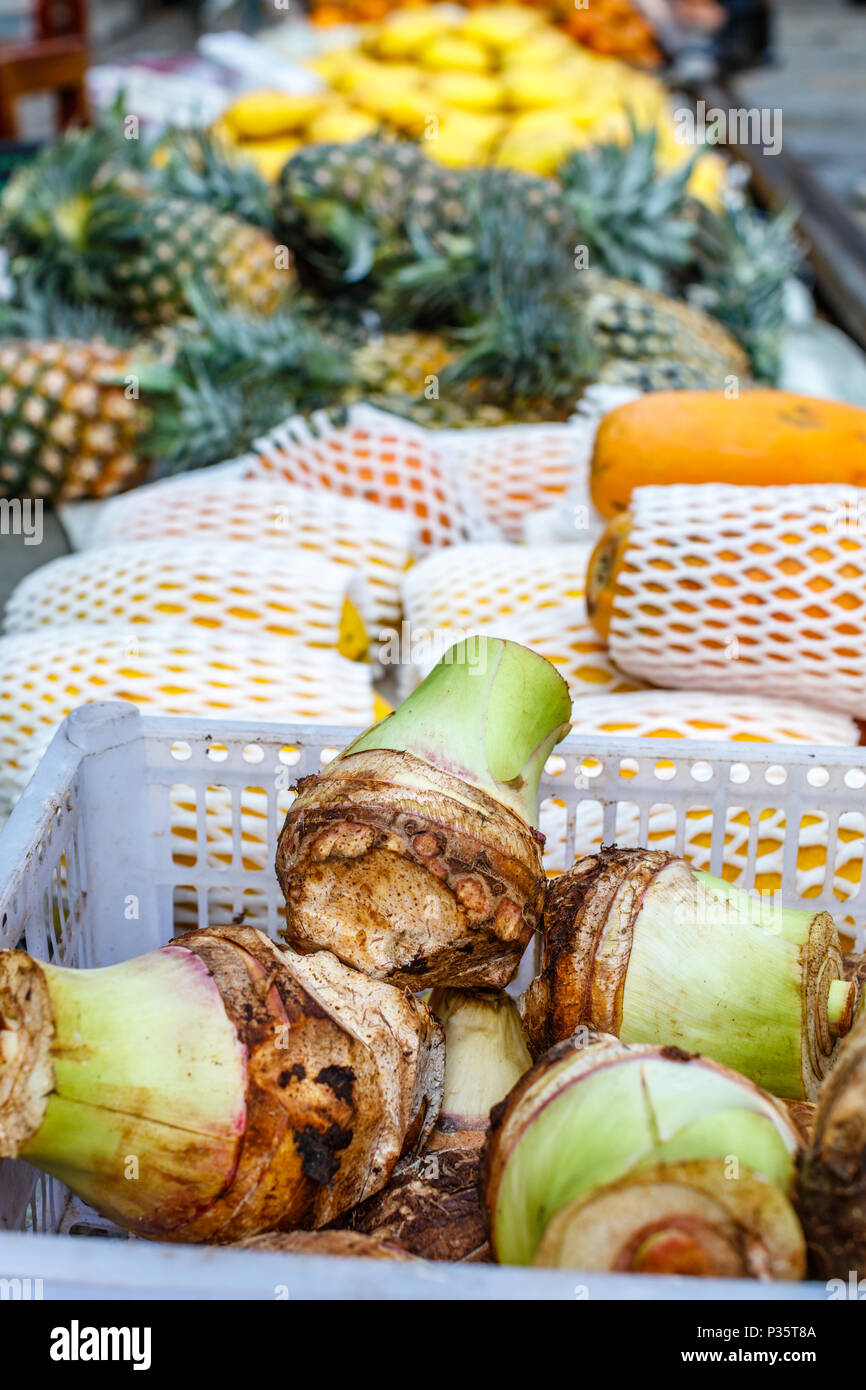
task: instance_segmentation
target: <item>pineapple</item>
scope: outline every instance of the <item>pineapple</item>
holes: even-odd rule
[[[685,368],[681,376],[690,385],[689,372],[695,373],[696,382],[703,375],[713,385],[720,385],[727,374],[747,379],[752,375],[748,357],[728,331],[715,319],[691,306],[626,281],[618,281],[585,270],[580,288],[584,288],[583,309],[587,331],[605,358],[620,359],[645,367],[654,363],[678,363]],[[656,390],[675,383],[665,380],[662,371]]]
[[[223,312],[200,297],[196,303],[198,319],[173,332],[171,363],[156,361],[151,352],[95,335],[115,331],[108,323],[54,301],[41,305],[31,298],[20,311],[4,306],[5,340],[0,343],[0,496],[29,495],[57,500],[108,496],[145,478],[156,460],[175,472],[239,455],[257,436],[298,409],[313,409],[333,402],[345,384],[346,368],[321,334],[295,315],[280,314],[261,320]]]
[[[574,275],[561,229],[549,222],[544,205],[527,196],[535,181],[489,171],[472,187],[468,205],[461,205],[455,191],[455,208],[469,234],[444,231],[445,206],[430,210],[431,236],[427,237],[415,227],[416,260],[387,277],[380,303],[389,323],[432,326],[460,325],[451,345],[451,361],[421,376],[437,375],[438,399],[433,408],[419,390],[419,372],[411,395],[418,408],[450,425],[506,423],[511,420],[556,420],[572,412],[581,386],[595,365],[579,312],[564,294]]]
[[[139,482],[146,468],[139,445],[150,424],[150,409],[127,392],[125,383],[140,377],[142,369],[128,349],[97,342],[50,340],[10,340],[0,345],[0,496],[26,495],[64,500],[85,496],[105,496]]]
[[[406,224],[410,239],[419,235],[438,250],[446,249],[451,237],[471,238],[476,237],[482,218],[488,215],[507,218],[513,204],[520,204],[524,214],[538,220],[549,232],[567,244],[572,222],[571,214],[553,182],[508,168],[489,168],[465,173],[445,170],[437,180],[419,182],[415,187],[406,208]]]
[[[280,260],[280,247],[268,233],[204,202],[161,192],[137,166],[119,166],[116,144],[97,132],[70,131],[14,177],[0,199],[0,234],[11,255],[13,270],[25,270],[44,285],[81,301],[107,304],[118,314],[141,324],[169,323],[188,308],[187,285],[200,279],[228,302],[254,313],[273,313],[292,282],[291,268]]]
[[[599,372],[599,380],[607,384],[628,387],[640,392],[679,390],[720,390],[724,388],[726,373],[711,367],[703,367],[673,358],[629,361],[624,359],[614,359],[606,363]]]
[[[409,226],[416,258],[388,273],[378,301],[388,323],[431,328],[464,325],[456,358],[442,375],[449,392],[461,382],[472,403],[488,400],[527,418],[558,419],[571,410],[586,382],[599,375],[649,389],[674,384],[721,385],[726,376],[750,377],[747,355],[722,325],[694,308],[628,282],[611,279],[591,270],[575,270],[572,257],[577,231],[554,187],[511,171],[485,171],[461,202],[458,174],[451,197],[431,206]]]
[[[401,333],[385,333],[371,339],[355,352],[352,364],[357,378],[349,393],[349,399],[363,399],[429,428],[456,428],[510,423],[516,416],[503,406],[484,400],[478,383],[446,383],[440,394],[439,381],[453,366],[459,355],[446,336],[431,332],[406,331]]]
[[[135,206],[134,224],[139,234],[128,255],[119,255],[112,267],[111,284],[114,300],[121,310],[139,323],[171,322],[189,307],[187,284],[201,282],[229,304],[263,316],[274,312],[293,282],[289,263],[281,264],[278,245],[267,232],[226,213],[219,213],[206,203],[180,198],[163,198]]]
[[[436,171],[416,145],[405,142],[388,142],[375,137],[344,144],[317,144],[301,149],[282,170],[277,197],[277,218],[281,233],[306,266],[327,280],[353,282],[368,276],[382,242],[400,227],[409,193],[420,175],[435,179]]]
[[[581,243],[587,246],[591,265],[620,279],[633,280],[655,291],[667,286],[672,272],[681,271],[694,260],[695,219],[687,214],[687,187],[694,161],[687,161],[665,176],[659,171],[657,151],[658,137],[655,127],[640,129],[632,122],[632,139],[627,145],[609,144],[571,154],[557,170],[565,197],[578,222]]]

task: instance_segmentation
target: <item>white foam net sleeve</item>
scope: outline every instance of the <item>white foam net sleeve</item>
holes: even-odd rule
[[[403,596],[405,616],[413,625],[431,630],[447,625],[453,627],[530,613],[537,615],[547,610],[584,597],[589,548],[579,544],[533,547],[500,542],[465,545],[456,550],[438,552],[417,563],[404,577]]]
[[[322,489],[314,490],[278,480],[235,477],[204,470],[132,490],[105,503],[88,543],[93,547],[161,539],[209,539],[215,542],[240,542],[306,553],[360,571],[366,582],[370,619],[373,629],[396,626],[400,617],[400,582],[413,554],[416,521],[408,515]]]
[[[331,490],[338,495],[360,499],[410,516],[416,527],[416,550],[418,554],[460,542],[491,537],[495,533],[469,481],[434,433],[366,405],[352,406],[345,424],[337,424],[323,411],[309,418],[293,417],[256,441],[246,461],[249,475],[279,477],[306,488]]]
[[[503,542],[462,546],[427,557],[406,574],[403,587],[406,622],[402,654],[410,669],[402,675],[403,691],[418,683],[448,647],[463,637],[478,632],[514,640],[539,652],[560,669],[575,698],[585,693],[633,689],[636,685],[611,666],[604,643],[588,620],[584,594],[589,547],[579,545],[518,546]]]
[[[571,518],[571,539],[582,517],[593,514],[588,489],[588,472],[596,422],[578,416],[569,422],[447,430],[437,434],[469,480],[481,500],[489,520],[510,540],[521,540],[528,517],[567,498]]]
[[[619,572],[609,638],[612,659],[624,671],[659,685],[789,696],[866,717],[866,490],[840,486],[739,487],[711,485],[636,488],[632,500],[632,525],[623,566]]]
[[[26,784],[60,720],[81,703],[116,699],[129,701],[148,713],[367,726],[375,717],[371,665],[346,660],[334,652],[284,640],[153,628],[146,631],[77,624],[0,638],[0,804],[9,808]]]
[[[594,383],[584,391],[575,413],[566,424],[579,442],[569,483],[559,497],[543,499],[538,506],[526,509],[521,516],[519,530],[508,532],[509,536],[535,545],[576,541],[593,544],[605,528],[605,521],[593,505],[590,484],[590,467],[598,427],[604,416],[612,410],[644,394],[629,387],[612,386],[606,383]]]
[[[325,649],[337,647],[345,602],[353,601],[363,617],[368,618],[364,578],[346,566],[333,564],[301,552],[281,551],[238,542],[163,540],[110,546],[59,558],[32,572],[14,589],[7,606],[5,625],[9,635],[36,630],[42,626],[100,622],[129,625],[133,630],[161,623],[190,626],[214,634],[231,633],[288,638]]]
[[[800,742],[809,744],[855,746],[859,743],[859,730],[854,720],[845,715],[817,709],[803,702],[754,696],[721,694],[713,692],[648,689],[609,698],[588,696],[575,707],[572,727],[579,732],[623,734],[645,737],[777,743]]]
[[[646,690],[612,696],[589,696],[574,703],[572,732],[586,734],[788,744],[856,746],[860,733],[854,720],[795,701],[693,691]],[[796,881],[798,893],[818,892],[824,884],[829,842],[832,846],[834,890],[842,902],[860,881],[863,864],[866,817],[845,812],[832,832],[829,816],[804,814],[797,825],[787,826],[784,812],[773,807],[773,780],[767,786],[767,806],[758,814],[732,806],[726,812],[723,875],[732,881],[742,881],[751,842],[755,848],[756,887],[767,892],[781,887],[786,834],[797,837]],[[622,766],[623,794],[617,809],[616,840],[624,846],[643,844],[683,854],[699,868],[709,869],[714,811],[701,803],[700,781],[696,782],[694,804],[686,811],[686,831],[681,843],[677,841],[675,810],[664,799],[664,782],[660,780],[658,803],[650,808],[645,838],[640,838],[638,806],[627,799],[628,765]],[[604,806],[592,798],[593,760],[588,759],[582,770],[585,799],[579,803],[571,848],[566,843],[565,801],[553,796],[542,804],[540,825],[547,838],[545,861],[549,873],[559,873],[578,856],[601,846]],[[775,786],[785,782],[782,768]]]

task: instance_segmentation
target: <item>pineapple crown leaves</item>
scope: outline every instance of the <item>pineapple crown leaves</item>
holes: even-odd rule
[[[466,347],[442,374],[442,384],[482,378],[486,396],[498,400],[545,398],[554,401],[576,397],[598,364],[589,344],[576,299],[565,300],[560,290],[523,275],[501,279],[496,275],[492,290],[492,302],[487,314],[474,325],[456,334]]]
[[[128,220],[135,201],[128,183],[128,171],[119,171],[112,162],[119,137],[102,126],[90,131],[70,130],[15,175],[0,197],[0,238],[8,249],[13,272],[37,275],[46,293],[55,292],[68,299],[108,301],[111,297],[109,273],[110,254],[117,242],[128,235]]]
[[[477,247],[482,261],[481,274],[465,281],[470,324],[459,336],[466,348],[443,374],[443,380],[466,380],[477,375],[485,379],[487,392],[498,397],[544,397],[556,400],[575,395],[597,364],[584,323],[570,250],[561,237],[526,208],[518,189],[506,189],[501,185],[487,185],[488,204],[479,210]],[[481,180],[481,197],[485,198],[485,184]]]
[[[690,300],[724,324],[750,355],[757,378],[774,381],[778,373],[781,338],[784,322],[784,283],[803,266],[803,252],[794,232],[798,212],[791,206],[772,218],[747,205],[730,205],[716,213],[706,208],[701,209],[697,245],[698,280],[690,293]]]
[[[624,145],[610,143],[570,154],[557,171],[566,199],[577,221],[582,242],[588,247],[591,260],[612,276],[635,281],[653,290],[662,290],[669,284],[671,273],[688,267],[694,259],[695,219],[690,215],[687,186],[698,153],[668,174],[661,173],[657,157],[658,132],[654,126],[641,128],[630,114],[631,142]]]
[[[134,336],[128,325],[121,322],[106,307],[72,302],[48,292],[27,275],[15,282],[13,297],[0,305],[0,339],[54,339],[84,342],[99,342],[118,347],[130,347]]]
[[[314,410],[333,403],[351,378],[343,355],[297,312],[280,311],[265,319],[224,310],[199,287],[189,289],[196,318],[185,335],[179,335],[173,367],[176,384],[172,400],[164,402],[153,424],[147,452],[161,461],[165,471],[180,471],[215,463],[246,451],[254,440],[296,411]]]
[[[406,225],[411,256],[385,274],[377,305],[384,319],[401,324],[449,325],[472,324],[492,313],[497,302],[507,302],[507,280],[512,280],[515,296],[523,293],[526,284],[537,283],[539,296],[555,302],[567,284],[569,295],[575,227],[566,223],[554,229],[539,212],[530,198],[538,180],[499,169],[482,169],[466,184],[464,217],[460,228],[436,229],[430,236],[415,223]]]
[[[472,317],[472,308],[484,283],[485,270],[477,245],[470,236],[444,234],[438,238],[438,247],[416,227],[408,229],[413,258],[383,274],[381,287],[375,298],[375,305],[384,322],[393,328],[452,325]]]
[[[205,202],[218,211],[232,213],[244,221],[260,226],[273,233],[275,226],[275,210],[271,187],[251,162],[212,132],[184,128],[167,131],[158,144],[154,157],[157,167],[153,176],[156,187],[170,196],[180,196]]]
[[[184,351],[207,361],[222,374],[238,373],[245,381],[284,377],[288,386],[317,391],[324,388],[341,386],[349,381],[349,373],[341,354],[300,311],[286,308],[266,317],[254,317],[237,310],[224,309],[210,291],[199,285],[189,285],[187,294],[196,322],[196,334],[187,344]]]

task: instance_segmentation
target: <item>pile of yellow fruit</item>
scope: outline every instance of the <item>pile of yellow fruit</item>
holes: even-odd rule
[[[542,12],[521,5],[486,4],[467,11],[448,5],[394,11],[379,23],[362,26],[357,44],[329,49],[310,62],[324,84],[320,92],[303,96],[263,90],[242,96],[223,116],[219,129],[242,147],[268,177],[276,177],[285,160],[303,143],[352,141],[380,130],[424,141],[430,157],[450,166],[503,165],[542,175],[552,174],[570,151],[602,142],[630,139],[630,114],[641,124],[658,127],[660,158],[668,168],[683,162],[690,151],[676,140],[668,92],[656,77],[582,47],[550,23]],[[717,194],[721,174],[719,157],[706,155],[696,164],[691,191],[710,200]]]

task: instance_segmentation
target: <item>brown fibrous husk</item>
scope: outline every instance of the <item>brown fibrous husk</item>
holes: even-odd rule
[[[842,1045],[835,1066],[823,1084],[816,1107],[810,1145],[801,1157],[798,1187],[798,1207],[809,1245],[810,1261],[814,1274],[821,1279],[838,1278],[847,1280],[853,1271],[859,1278],[866,1277],[866,1015],[861,1013],[851,1032]]]
[[[350,1230],[327,1229],[314,1231],[270,1232],[236,1243],[239,1248],[276,1253],[303,1254],[348,1257],[362,1257],[404,1262],[414,1260],[415,1256],[394,1242]]]
[[[301,953],[325,948],[364,973],[418,990],[436,984],[503,987],[511,980],[542,913],[545,883],[539,836],[518,814],[477,787],[404,751],[377,750],[345,755],[319,775],[302,779],[280,836],[276,860],[277,874],[286,898],[286,940]]]
[[[485,1262],[491,1259],[482,1207],[479,1180],[482,1133],[470,1141],[444,1147],[448,1137],[439,1135],[426,1153],[399,1167],[386,1187],[351,1212],[346,1223],[353,1230],[397,1243],[417,1256],[428,1259],[458,1262]]]
[[[629,881],[635,908],[654,875],[676,857],[666,852],[622,850],[613,847],[580,858],[569,871],[550,883],[544,911],[543,963],[540,975],[533,980],[520,1001],[522,1022],[535,1057],[569,1037],[584,1023],[617,1035],[631,944],[631,936],[626,932],[617,954],[599,958],[596,951],[614,895]],[[627,923],[630,917],[624,912],[620,919]]]
[[[266,1230],[323,1226],[383,1186],[400,1158],[423,1150],[438,1115],[444,1071],[444,1034],[426,1006],[405,990],[368,979],[325,952],[303,958],[292,955],[253,928],[227,927],[190,932],[165,950],[198,956],[216,986],[214,1005],[224,1009],[242,1050],[245,1081],[244,1110],[228,1168],[213,1175],[215,1195],[200,1200],[192,1189],[167,1185],[160,1161],[158,1122],[154,1126],[154,1153],[142,1155],[142,1180],[132,1185],[111,1171],[89,1200],[109,1217],[151,1239],[226,1243]],[[0,954],[0,1044],[0,1152],[13,1157],[39,1134],[56,1081],[53,1054],[55,1027],[47,972],[24,952]],[[75,1154],[46,1154],[45,1165],[67,1162]],[[137,1098],[134,1067],[129,1078],[129,1105]],[[146,1173],[156,1175],[149,1189]]]

